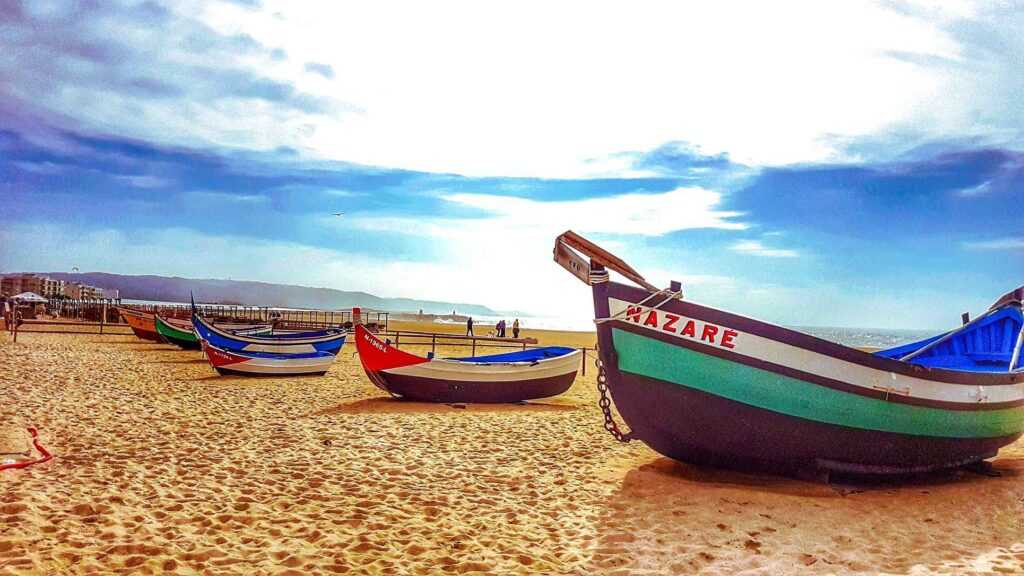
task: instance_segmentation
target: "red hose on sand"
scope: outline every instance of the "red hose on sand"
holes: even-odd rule
[[[42,454],[42,458],[31,461],[16,462],[11,464],[0,465],[0,471],[11,469],[18,469],[25,468],[32,465],[43,463],[53,458],[53,455],[48,452],[38,441],[38,431],[33,427],[29,427],[28,430],[32,437],[33,444],[37,451]]]

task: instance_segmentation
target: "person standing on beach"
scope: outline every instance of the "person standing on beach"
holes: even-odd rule
[[[516,318],[513,323],[512,329],[513,337],[513,338],[518,339],[519,337],[520,330],[520,326],[518,318]]]
[[[472,317],[468,317],[466,327],[467,325],[467,331],[466,336],[474,336],[473,329],[473,321]]]

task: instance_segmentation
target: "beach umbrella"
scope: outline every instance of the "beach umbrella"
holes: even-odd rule
[[[48,301],[47,299],[33,292],[23,292],[13,297],[13,299],[21,302],[38,303],[44,303]]]

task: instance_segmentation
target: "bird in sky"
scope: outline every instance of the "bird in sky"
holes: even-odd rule
[[[339,212],[337,213],[332,214],[337,217],[343,216],[343,212]]]

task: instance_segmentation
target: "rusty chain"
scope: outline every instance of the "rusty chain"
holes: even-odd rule
[[[597,382],[597,387],[600,394],[599,405],[602,410],[604,417],[604,427],[617,441],[624,443],[629,443],[632,439],[632,433],[623,433],[614,419],[611,409],[611,399],[608,393],[607,378],[605,369],[601,360],[598,358],[594,361],[598,369]]]

